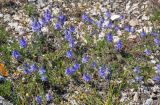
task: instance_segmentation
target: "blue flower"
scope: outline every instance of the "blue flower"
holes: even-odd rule
[[[52,100],[52,95],[49,93],[47,93],[45,97],[46,97],[46,99],[48,102]]]
[[[114,27],[115,31],[121,30],[120,29],[120,27],[118,26],[116,26]]]
[[[44,13],[44,16],[47,21],[50,21],[51,19],[51,12],[48,10],[47,9]]]
[[[151,53],[152,52],[148,49],[145,49],[144,52],[146,55],[150,55]]]
[[[70,41],[74,40],[72,38],[71,32],[66,29],[64,32],[65,38],[66,40],[70,42]]]
[[[141,76],[137,76],[136,75],[135,80],[138,82],[142,81],[143,77]]]
[[[73,33],[75,31],[75,27],[71,25],[69,29],[69,32]]]
[[[31,73],[28,69],[24,69],[23,73],[26,74],[30,74]]]
[[[86,55],[82,57],[82,63],[87,63],[89,59],[90,58]]]
[[[158,38],[154,38],[154,42],[156,46],[159,46],[160,44],[160,40]]]
[[[85,22],[93,23],[92,22],[94,21],[90,18],[84,13],[82,16],[82,20]]]
[[[140,73],[140,66],[139,68],[138,66],[134,68],[133,71],[138,74]]]
[[[20,60],[21,55],[20,54],[17,50],[13,50],[12,53],[12,57],[13,57],[18,60],[19,58]]]
[[[135,29],[134,28],[129,26],[125,26],[124,29],[125,31],[133,33],[135,32]]]
[[[66,54],[66,55],[68,58],[72,58],[73,54],[72,50],[68,50]]]
[[[73,66],[73,68],[76,72],[80,67],[81,66],[77,63],[76,62]]]
[[[87,82],[91,81],[91,77],[87,74],[83,74],[83,80]]]
[[[155,37],[157,37],[159,34],[156,32],[152,32],[149,34]]]
[[[61,30],[62,26],[60,22],[57,22],[55,25],[55,29],[57,30]]]
[[[117,43],[116,41],[116,50],[118,50],[118,51],[122,49],[122,41],[120,39]]]
[[[31,68],[30,67],[28,63],[24,63],[23,66],[23,67],[29,69],[27,68]]]
[[[44,25],[48,23],[47,19],[46,18],[42,16],[41,19],[41,25]]]
[[[108,10],[105,14],[106,17],[110,18],[111,16],[110,12]]]
[[[154,77],[151,79],[157,82],[160,83],[160,76],[159,75]]]
[[[46,75],[41,75],[41,80],[43,81],[47,81],[47,79]]]
[[[41,27],[41,24],[37,21],[39,20],[34,19],[31,25],[32,30],[33,32],[37,32],[40,31]]]
[[[131,27],[129,26],[125,26],[124,30],[128,32],[130,32]]]
[[[160,64],[158,64],[156,65],[157,71],[158,72],[160,73]]]
[[[42,104],[42,97],[41,96],[37,96],[36,98],[36,102],[39,104]]]
[[[99,29],[102,29],[102,23],[98,21],[97,20],[96,24]]]
[[[61,24],[62,26],[66,20],[66,16],[64,16],[61,12],[58,17],[58,20]]]
[[[124,19],[124,16],[122,14],[119,19],[120,20]]]
[[[140,34],[140,35],[143,39],[146,35],[146,34],[143,30]]]
[[[65,70],[65,74],[69,76],[70,75],[71,75],[76,71],[71,67],[70,67]]]
[[[96,68],[96,64],[97,65],[95,61],[93,62],[92,62],[91,66],[92,68]]]
[[[69,47],[72,48],[73,48],[75,44],[73,39],[72,38],[69,42]]]
[[[130,32],[132,33],[136,32],[135,31],[134,27],[130,27]]]
[[[109,68],[100,66],[99,69],[98,73],[100,77],[105,78],[107,73],[109,72]]]
[[[39,70],[39,74],[42,75],[46,73],[46,71],[44,67],[42,66]]]
[[[36,64],[32,64],[30,67],[29,71],[32,72],[36,71],[37,69],[38,71],[38,68]]]
[[[113,37],[111,33],[112,32],[107,33],[106,38],[106,39],[108,42],[112,42],[113,41]]]
[[[110,20],[106,28],[112,28],[113,23],[112,22],[111,20]]]
[[[26,48],[27,46],[26,40],[23,38],[21,38],[19,42],[20,47],[22,48]]]

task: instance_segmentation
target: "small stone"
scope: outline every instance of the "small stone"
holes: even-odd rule
[[[41,29],[43,33],[45,33],[49,32],[48,28],[46,27],[44,27]]]
[[[44,7],[45,5],[46,0],[39,0],[37,1],[38,3],[39,8],[40,7]]]
[[[74,100],[70,100],[71,105],[78,105],[78,103]]]
[[[152,89],[154,93],[160,93],[160,87],[156,85],[152,88]]]
[[[113,21],[114,20],[116,20],[120,18],[122,16],[118,15],[112,15],[110,19]]]
[[[148,85],[152,86],[156,83],[151,79],[148,79],[147,81]]]
[[[137,19],[133,19],[129,21],[129,25],[133,27],[137,26],[138,24],[139,26],[139,23]]]
[[[20,20],[20,16],[16,15],[14,15],[13,18],[14,20],[18,20],[19,21]]]
[[[150,98],[151,99],[147,99],[144,105],[152,105],[153,104],[153,100]]]
[[[113,42],[115,43],[120,40],[119,36],[113,36]]]
[[[14,28],[18,26],[18,22],[12,22],[8,24],[11,28]]]
[[[8,22],[12,19],[11,18],[10,14],[6,14],[5,16],[4,14],[4,22]]]
[[[4,17],[3,16],[2,12],[1,14],[0,12],[0,18]]]
[[[138,102],[139,97],[138,92],[135,92],[135,94],[133,98],[134,103],[135,102]]]
[[[142,18],[142,20],[149,20],[149,17],[145,15],[143,15]]]
[[[28,2],[35,2],[37,0],[28,0]]]
[[[151,60],[151,63],[155,64],[156,62],[156,60]]]

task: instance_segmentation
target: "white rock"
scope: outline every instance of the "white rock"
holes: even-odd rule
[[[105,20],[103,24],[102,23],[102,27],[104,27],[108,26],[109,22],[108,20]]]
[[[138,102],[139,97],[138,92],[135,92],[135,94],[133,98],[134,103],[135,102]]]
[[[155,92],[157,91],[160,92],[160,87],[159,87],[155,85],[152,89],[154,93]]]
[[[41,32],[47,33],[49,31],[47,27],[43,27],[41,30],[43,31]]]
[[[122,36],[123,35],[121,30],[118,30],[117,33],[118,36]]]
[[[151,63],[155,64],[156,62],[156,60],[151,60]]]
[[[137,35],[129,35],[127,39],[129,40],[133,40],[137,38]]]
[[[151,99],[147,99],[144,105],[152,105],[153,104],[153,100],[150,98]]]
[[[113,42],[115,43],[120,40],[119,36],[113,36]]]
[[[0,18],[4,17],[3,16],[2,12],[1,14],[0,12]]]
[[[131,1],[127,1],[129,2],[126,4],[126,6],[125,10],[127,11],[131,8],[130,4],[131,6]]]
[[[139,25],[138,20],[137,19],[133,19],[129,21],[129,25],[133,27]]]
[[[46,0],[38,0],[38,7],[44,7],[45,5]]]
[[[9,21],[7,22],[11,21],[11,17],[10,14],[6,14],[5,16],[4,14],[4,22],[6,22]]]
[[[58,14],[60,10],[57,8],[52,8],[52,14],[57,15]]]
[[[78,105],[78,103],[74,100],[70,100],[71,105]]]
[[[112,20],[112,21],[120,18],[122,16],[118,15],[112,15],[110,19]]]
[[[102,31],[99,35],[99,37],[100,39],[104,37],[105,35],[104,31],[103,33]]]
[[[20,20],[20,16],[18,15],[14,15],[13,18],[14,20],[18,20],[19,21]]]
[[[145,15],[143,15],[142,18],[142,20],[149,20],[149,17]]]
[[[14,28],[18,26],[18,22],[10,22],[8,25],[12,28]]]
[[[153,27],[143,27],[144,31],[147,33],[152,31]]]
[[[147,83],[154,85],[156,83],[151,79],[147,79]]]

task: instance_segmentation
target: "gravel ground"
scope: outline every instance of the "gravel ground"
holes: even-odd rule
[[[58,1],[60,2],[54,2],[51,0],[19,0],[19,2],[16,2],[16,0],[9,0],[6,2],[3,2],[3,0],[0,0],[1,5],[0,18],[0,23],[5,25],[6,26],[6,30],[12,32],[13,37],[17,37],[25,34],[28,39],[29,39],[32,33],[30,26],[31,20],[24,8],[27,2],[30,4],[36,4],[37,12],[41,13],[48,8],[52,9],[53,16],[57,15],[59,11],[68,11],[69,17],[70,17],[68,21],[72,21],[75,16],[77,16],[77,18],[80,18],[76,15],[83,13],[84,11],[89,14],[93,16],[98,16],[96,15],[102,14],[108,11],[112,12],[113,19],[114,17],[123,15],[124,17],[123,21],[121,21],[121,25],[128,24],[134,27],[136,27],[136,32],[138,33],[142,31],[142,29],[146,31],[147,32],[151,32],[153,24],[149,21],[150,13],[148,6],[149,2],[149,0],[109,0],[111,1],[109,4],[108,0],[91,0],[87,2],[85,2],[81,0],[78,2],[74,0],[72,0],[70,4],[66,0],[63,4],[61,0]],[[151,79],[148,79],[148,83],[140,83],[138,90],[132,89],[121,91],[121,97],[120,101],[124,103],[129,102],[129,105],[160,105],[160,99],[157,97],[160,97],[160,85],[156,85]],[[72,104],[73,105],[78,105],[78,103],[73,99],[78,96],[79,89],[80,90],[84,91],[83,86],[83,85],[77,86],[79,87],[72,86],[70,83],[70,87],[66,90],[69,91],[73,91],[73,93],[71,94],[65,94],[63,95],[64,99],[69,99],[68,103]],[[107,97],[106,95],[107,94],[102,92],[102,96]],[[89,93],[93,90],[86,90],[88,89],[84,90]],[[135,38],[136,37],[130,36],[129,35],[129,39]],[[43,29],[44,32],[47,32],[48,29]],[[119,36],[123,34],[123,32],[119,32]],[[105,88],[105,85],[101,87]],[[9,1],[14,1],[12,2],[8,2]],[[75,10],[75,12],[72,11]],[[81,24],[76,24],[79,25]]]

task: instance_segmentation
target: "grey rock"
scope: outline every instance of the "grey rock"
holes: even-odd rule
[[[0,105],[13,105],[13,104],[6,100],[1,96],[0,97]]]
[[[148,98],[144,104],[145,105],[152,105],[153,104],[153,100],[150,98],[149,100]]]
[[[10,14],[6,14],[5,16],[4,14],[4,22],[8,22],[12,19],[11,18]]]

